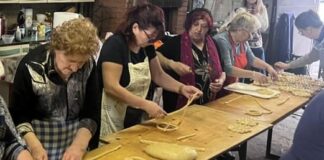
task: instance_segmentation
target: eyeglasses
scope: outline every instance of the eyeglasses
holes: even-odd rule
[[[146,42],[150,43],[154,43],[156,40],[156,38],[150,37],[150,36],[143,28],[143,31],[147,37],[148,39],[148,41]]]
[[[297,31],[299,32],[298,33],[301,35],[305,35],[305,31],[307,30],[301,29]]]

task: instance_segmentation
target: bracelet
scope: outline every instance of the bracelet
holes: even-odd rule
[[[179,93],[180,95],[182,90],[184,86],[183,84],[179,87],[178,91],[178,95]]]

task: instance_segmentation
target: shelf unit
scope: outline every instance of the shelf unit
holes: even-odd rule
[[[20,45],[16,45],[6,46],[0,47],[0,61],[1,59],[12,58],[22,56],[27,54],[29,50],[29,44],[22,44]]]
[[[36,3],[74,3],[91,2],[95,2],[95,0],[0,0],[0,4],[7,4],[11,3],[12,4],[17,3],[21,4]]]

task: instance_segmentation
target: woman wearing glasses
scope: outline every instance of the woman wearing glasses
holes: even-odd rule
[[[318,60],[322,61],[320,62],[321,66],[319,67],[323,68],[324,62],[323,63],[324,57],[323,55],[324,51],[324,34],[323,23],[317,13],[311,10],[309,10],[298,15],[295,21],[295,25],[299,31],[300,34],[308,38],[315,40],[315,45],[309,54],[306,55],[294,61],[288,63],[278,62],[275,63],[275,68],[278,69],[283,70],[296,68],[306,66],[304,65],[309,64]],[[323,71],[320,76],[324,79],[324,76]]]
[[[226,76],[222,69],[216,44],[209,33],[213,25],[213,20],[209,10],[202,8],[198,8],[191,11],[187,16],[185,22],[185,32],[180,35],[167,39],[162,46],[157,49],[159,58],[163,67],[169,75],[183,83],[193,85],[203,91],[204,95],[195,101],[198,104],[203,104],[215,100],[217,92],[221,89]],[[171,112],[183,106],[185,102],[185,97],[179,96],[174,93],[163,90],[163,105],[167,112]]]
[[[261,27],[260,23],[255,16],[245,11],[241,11],[232,19],[226,27],[225,31],[215,36],[214,37],[220,50],[223,66],[225,71],[228,76],[226,79],[226,84],[234,83],[240,78],[250,78],[261,83],[267,83],[267,76],[258,72],[252,71],[246,69],[247,66],[253,66],[253,67],[266,70],[273,78],[277,79],[277,74],[275,70],[270,65],[258,58],[254,56],[248,43],[251,38],[251,33],[255,32]]]
[[[165,117],[166,113],[158,104],[145,99],[150,85],[151,79],[157,84],[167,90],[183,95],[188,98],[197,92],[201,95],[201,91],[194,87],[185,85],[176,81],[169,76],[161,69],[159,61],[155,53],[153,42],[161,37],[164,33],[164,15],[162,9],[152,4],[146,4],[134,7],[129,9],[124,20],[117,29],[116,33],[104,42],[98,62],[98,69],[101,76],[100,81],[101,87],[103,88],[102,95],[101,133],[102,136],[112,133],[140,122],[141,114],[126,114],[127,110],[132,108],[139,109],[134,111],[144,110],[151,118]],[[124,125],[125,120],[131,124]]]

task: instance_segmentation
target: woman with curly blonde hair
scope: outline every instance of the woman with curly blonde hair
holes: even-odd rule
[[[83,19],[74,19],[63,23],[54,29],[51,41],[49,45],[43,45],[31,51],[22,59],[18,67],[14,83],[11,107],[11,112],[19,134],[23,137],[34,159],[39,160],[56,159],[81,159],[88,148],[96,148],[98,143],[98,134],[96,134],[100,124],[100,106],[98,102],[98,94],[97,79],[95,63],[92,56],[96,54],[99,48],[97,37],[97,30],[89,20]]]

